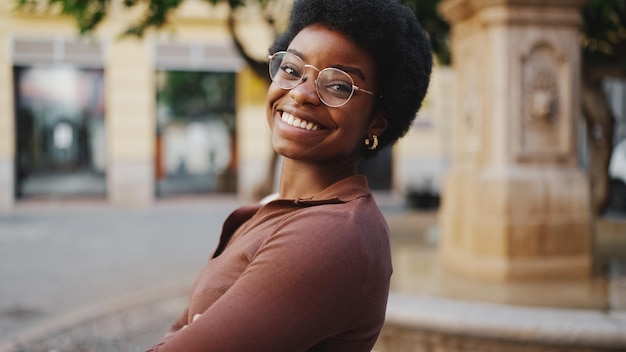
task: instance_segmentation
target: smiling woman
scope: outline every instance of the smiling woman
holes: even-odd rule
[[[294,5],[288,30],[270,47],[270,76],[273,81],[267,93],[266,116],[272,135],[273,147],[284,159],[277,199],[237,209],[225,220],[220,242],[194,284],[187,309],[152,351],[370,351],[383,325],[392,270],[388,226],[371,194],[365,177],[356,173],[359,160],[374,155],[382,147],[392,144],[407,131],[420,106],[428,85],[432,63],[429,43],[413,13],[397,0],[298,0]]]
[[[336,181],[355,174],[355,166],[365,147],[364,141],[370,136],[381,136],[389,124],[389,119],[384,111],[378,109],[376,96],[354,89],[355,83],[370,93],[376,89],[377,79],[374,57],[345,35],[322,24],[313,24],[301,30],[293,39],[286,54],[277,53],[293,59],[287,63],[283,57],[278,73],[272,76],[273,82],[268,91],[267,117],[272,131],[272,139],[275,150],[287,158],[283,167],[283,181],[286,177],[285,172],[295,171],[298,179],[304,175],[298,169],[302,162],[320,169],[310,175],[311,179],[303,185],[306,189],[293,190],[300,196],[309,197]],[[297,124],[282,123],[283,115],[293,116]],[[296,78],[296,84],[280,77],[288,75]],[[298,67],[290,62],[304,62],[305,57],[309,64]],[[309,124],[316,126],[316,130],[301,128]],[[311,67],[324,67],[319,73]],[[353,74],[352,75],[336,67],[341,67]]]

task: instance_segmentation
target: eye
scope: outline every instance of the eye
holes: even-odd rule
[[[335,81],[329,82],[324,85],[324,89],[328,91],[332,94],[334,95],[343,97],[348,96],[352,93],[352,86],[353,85],[348,82],[343,81]]]
[[[301,74],[297,67],[292,64],[288,63],[283,63],[285,64],[281,65],[280,69],[286,74],[293,77],[300,78],[301,76]]]

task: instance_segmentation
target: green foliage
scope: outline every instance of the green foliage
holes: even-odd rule
[[[20,8],[30,10],[39,7],[43,1],[50,8],[60,8],[62,14],[71,16],[75,19],[79,30],[82,35],[93,31],[106,18],[108,11],[114,0],[15,0]],[[402,0],[406,5],[414,11],[431,40],[433,50],[441,63],[450,64],[450,56],[447,39],[449,30],[448,24],[439,17],[436,7],[440,0]],[[141,36],[150,28],[159,28],[167,23],[168,15],[180,5],[184,0],[123,0],[123,5],[127,8],[132,8],[138,6],[146,6],[146,11],[139,21],[131,25],[125,30],[124,35]],[[255,2],[261,5],[261,8],[266,8],[274,0],[204,0],[214,5],[222,1],[228,1],[229,6],[233,9],[243,6],[248,2]]]
[[[581,42],[585,55],[585,64],[597,66],[610,65],[622,67],[626,73],[626,0],[588,0],[582,12],[583,22]],[[107,15],[109,8],[114,0],[15,0],[20,8],[35,8],[45,2],[51,8],[60,8],[62,13],[74,17],[81,34],[89,33],[95,29]],[[424,29],[428,33],[434,52],[441,64],[449,64],[451,59],[448,43],[449,25],[438,15],[437,6],[441,0],[401,0],[415,12]],[[149,28],[158,28],[167,23],[168,15],[185,0],[123,0],[123,4],[128,8],[145,5],[146,9],[144,16],[126,30],[124,34],[140,36]],[[204,0],[214,5],[223,1],[227,1],[230,7],[234,9],[241,6],[245,6],[247,2],[256,2],[263,8],[275,0]]]
[[[235,77],[234,73],[226,72],[205,72],[170,71],[158,73],[166,76],[164,83],[157,91],[157,101],[168,106],[174,116],[182,118],[201,118],[209,116],[220,116],[226,113],[232,113],[235,109]]]
[[[581,41],[585,56],[585,64],[595,66],[604,66],[611,65],[621,68],[622,74],[626,73],[626,0],[589,0],[582,11],[583,23]]]
[[[445,65],[449,65],[451,61],[448,38],[449,36],[449,24],[441,18],[437,10],[437,6],[440,0],[403,0],[402,2],[415,13],[423,28],[427,33],[431,42],[432,50],[441,64]]]
[[[47,8],[52,9],[60,9],[62,14],[71,16],[76,20],[80,33],[84,34],[94,30],[97,26],[106,16],[112,0],[47,0]],[[43,2],[39,0],[16,0],[18,8],[30,11],[34,11],[40,7]],[[136,3],[137,0],[125,0],[125,3]]]
[[[142,2],[147,3],[146,15],[135,24],[131,26],[127,29],[126,34],[130,34],[140,36],[149,28],[153,27],[158,28],[163,26],[167,22],[168,14],[179,6],[183,0],[148,0]],[[132,7],[138,4],[140,0],[125,0],[124,3],[126,7]]]
[[[112,4],[116,0],[16,0],[19,8],[32,11],[38,8],[43,4],[50,9],[60,9],[61,14],[70,16],[74,18],[76,22],[81,35],[89,33],[96,29],[99,24],[105,19]],[[145,14],[137,23],[130,25],[124,34],[141,36],[149,28],[154,27],[158,28],[166,24],[168,16],[172,10],[176,9],[181,4],[183,0],[123,0],[123,4],[126,8],[130,8],[140,5],[146,7]],[[241,1],[230,0],[230,4],[237,4]],[[207,0],[213,3],[219,0]]]

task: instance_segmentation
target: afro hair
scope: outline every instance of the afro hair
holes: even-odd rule
[[[270,54],[287,49],[292,40],[302,29],[313,24],[321,24],[346,36],[372,55],[376,62],[379,81],[379,107],[388,116],[389,126],[379,139],[379,147],[376,151],[365,150],[363,156],[370,157],[383,147],[394,143],[407,132],[419,109],[426,94],[430,79],[433,59],[429,40],[412,11],[398,0],[296,0],[292,9],[290,20],[287,30],[275,40],[269,49]]]

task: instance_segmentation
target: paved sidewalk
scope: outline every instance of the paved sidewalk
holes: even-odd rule
[[[13,350],[14,342],[46,334],[116,310],[128,309],[185,295],[195,276],[207,259],[217,242],[222,222],[227,215],[241,203],[234,197],[216,196],[209,198],[160,201],[148,209],[136,209],[111,206],[102,201],[72,201],[63,203],[44,201],[19,203],[13,213],[0,215],[0,351]],[[172,320],[167,319],[157,329],[159,336]]]

